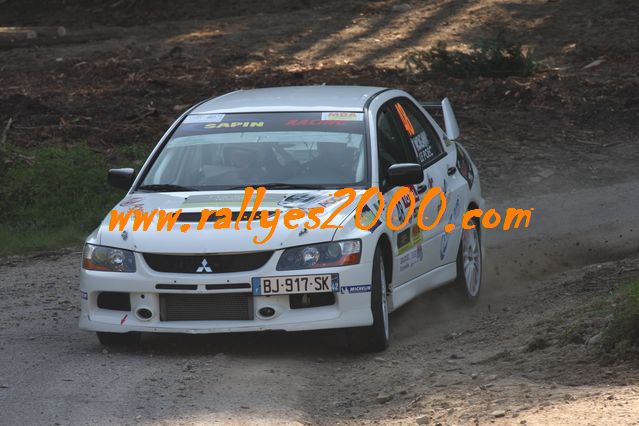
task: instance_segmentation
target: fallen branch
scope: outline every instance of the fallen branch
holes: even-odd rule
[[[12,123],[12,118],[9,118],[0,136],[0,149],[4,150],[4,148],[6,141],[8,137],[8,133]]]

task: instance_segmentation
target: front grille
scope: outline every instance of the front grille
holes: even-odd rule
[[[193,321],[216,320],[253,320],[253,298],[251,293],[223,293],[219,294],[160,294],[160,321]]]
[[[143,254],[145,260],[150,268],[158,272],[189,273],[221,273],[251,271],[259,268],[266,264],[273,254],[273,251],[256,252],[237,254],[210,254],[188,255],[170,255],[146,253]]]

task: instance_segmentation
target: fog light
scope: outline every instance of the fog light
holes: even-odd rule
[[[273,308],[269,307],[262,307],[264,308],[260,308],[258,312],[260,316],[267,318],[271,317],[275,314],[275,310]]]

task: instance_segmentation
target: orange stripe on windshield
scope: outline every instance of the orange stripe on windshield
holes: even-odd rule
[[[406,130],[409,134],[410,136],[414,136],[415,135],[415,131],[413,126],[408,117],[402,106],[398,103],[397,104],[396,102],[395,107]]]

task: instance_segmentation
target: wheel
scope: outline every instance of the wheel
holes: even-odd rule
[[[139,343],[141,339],[141,333],[136,332],[122,333],[97,332],[97,337],[100,343],[105,346],[128,346],[135,345]]]
[[[475,304],[478,298],[481,286],[482,268],[482,257],[480,239],[478,228],[479,224],[476,220],[474,229],[462,229],[462,235],[457,257],[457,278],[455,284],[457,292],[461,300],[468,304]]]
[[[348,340],[349,350],[356,352],[377,352],[385,350],[388,347],[390,334],[389,329],[389,317],[387,295],[387,281],[385,273],[384,261],[381,248],[378,246],[375,252],[372,271],[371,308],[373,316],[373,326],[358,328],[349,331]]]

